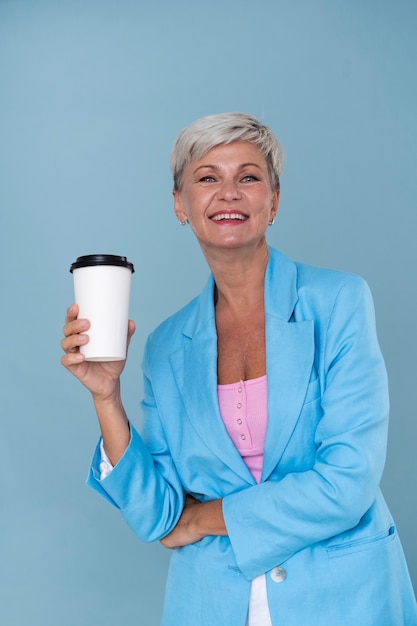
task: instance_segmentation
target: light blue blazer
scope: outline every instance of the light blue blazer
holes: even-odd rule
[[[187,493],[202,501],[221,498],[228,537],[207,537],[199,542],[173,552],[167,582],[162,626],[245,626],[251,579],[266,572],[267,590],[273,626],[417,626],[416,603],[395,525],[379,488],[386,453],[388,402],[386,374],[376,335],[372,300],[366,283],[360,277],[295,263],[270,247],[265,280],[265,298],[268,398],[268,422],[261,484],[257,484],[227,434],[220,415],[217,398],[217,347],[212,276],[201,295],[158,327],[148,338],[143,364],[145,386],[143,431],[141,436],[132,428],[131,442],[124,455],[108,477],[100,481],[98,448],[93,459],[88,483],[119,509],[135,533],[144,541],[157,541],[175,527]]]

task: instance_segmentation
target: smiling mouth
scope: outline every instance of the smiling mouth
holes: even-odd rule
[[[240,213],[220,213],[213,215],[210,219],[217,222],[220,221],[229,221],[233,220],[244,221],[248,219],[247,216],[244,215]]]

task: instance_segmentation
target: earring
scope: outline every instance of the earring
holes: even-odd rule
[[[274,225],[275,221],[275,217],[274,217],[268,222],[268,226],[270,226]]]
[[[188,223],[188,219],[186,219],[184,220],[179,222],[180,225],[182,226],[186,226]]]

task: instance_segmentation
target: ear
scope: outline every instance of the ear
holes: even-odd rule
[[[278,188],[278,190],[274,192],[272,199],[270,216],[270,220],[273,221],[275,218],[277,214],[278,210],[280,195],[280,191]]]
[[[172,193],[174,200],[174,211],[177,218],[179,222],[183,222],[187,219],[187,215],[184,208],[181,198],[181,197],[178,191],[178,190],[173,189]]]

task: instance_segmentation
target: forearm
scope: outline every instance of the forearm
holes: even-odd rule
[[[223,516],[221,499],[201,503],[194,499],[188,496],[181,516],[175,528],[165,537],[160,541],[164,547],[172,549],[179,548],[199,541],[206,536],[226,536],[228,535]]]
[[[109,459],[114,467],[123,455],[130,441],[130,431],[128,419],[121,400],[120,393],[120,385],[114,394],[109,398],[104,398],[97,396],[93,396],[94,404],[102,435],[104,448]]]
[[[201,534],[201,537],[213,535],[216,536],[227,536],[227,531],[224,520],[222,508],[222,499],[199,503],[192,511],[193,514],[191,524],[197,534]]]

